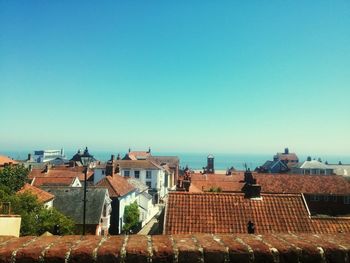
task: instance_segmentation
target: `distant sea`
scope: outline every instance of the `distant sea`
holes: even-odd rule
[[[243,154],[233,153],[235,154],[212,153],[214,156],[214,164],[216,170],[225,170],[228,168],[233,166],[235,169],[242,170],[246,164],[248,168],[253,169],[263,164],[267,160],[272,160],[274,153],[268,154]],[[201,169],[206,165],[208,153],[181,153],[167,152],[169,153],[161,152],[152,152],[153,155],[159,155],[178,156],[180,159],[180,166],[184,168],[187,164],[191,168],[196,170]],[[320,157],[323,161],[328,161],[328,163],[336,164],[340,161],[344,164],[350,164],[350,156],[332,155],[325,155],[321,156],[310,156],[317,159]],[[5,155],[18,160],[25,160],[31,151],[1,151],[0,155]],[[103,162],[110,159],[111,154],[115,154],[116,157],[119,152],[95,151],[89,152],[97,159]],[[69,160],[77,151],[68,151],[68,150],[64,153]],[[299,160],[302,161],[306,160],[307,155],[298,154]],[[126,152],[120,151],[122,157]]]

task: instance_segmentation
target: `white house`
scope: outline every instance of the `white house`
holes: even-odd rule
[[[140,214],[140,219],[141,225],[142,227],[148,223],[159,211],[159,206],[154,204],[154,200],[152,196],[148,193],[149,187],[141,182],[140,180],[133,178],[128,178],[127,181],[136,188],[136,194],[137,202],[139,206]]]
[[[168,192],[168,189],[170,186],[172,176],[172,172],[162,166],[157,164],[150,160],[119,160],[118,162],[120,173],[123,176],[137,179],[149,187],[149,192],[154,198],[157,203],[166,196]]]
[[[315,160],[308,160],[301,163],[298,163],[296,166],[292,167],[292,173],[295,174],[314,175],[332,175],[333,173],[333,168],[319,161]]]
[[[122,231],[124,223],[124,211],[126,206],[138,201],[137,200],[136,193],[136,189],[132,185],[128,183],[126,179],[119,175],[115,175],[105,177],[98,182],[95,186],[106,188],[112,201],[111,205],[112,209],[110,226],[109,233],[112,234],[120,234]]]

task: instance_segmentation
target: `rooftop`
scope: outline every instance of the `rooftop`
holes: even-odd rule
[[[0,166],[3,166],[7,164],[18,164],[18,162],[6,156],[0,155]]]
[[[127,181],[127,179],[119,175],[116,175],[112,176],[107,176],[102,179],[98,182],[96,186],[99,186],[107,188],[110,197],[118,197],[123,196],[136,189],[135,188],[135,187]]]
[[[35,177],[34,179],[33,177],[32,185],[36,187],[49,186],[71,186],[77,178],[78,177]]]
[[[40,202],[44,203],[52,200],[55,196],[52,194],[45,191],[41,189],[27,183],[16,193],[18,194],[22,194],[26,192],[28,192],[33,195],[36,196],[39,201]]]
[[[261,185],[261,191],[264,193],[293,193],[316,194],[346,195],[350,195],[350,183],[344,177],[333,175],[329,176],[319,175],[306,175],[284,174],[275,174],[253,173],[254,178],[256,178],[257,183]],[[230,176],[219,174],[191,174],[191,185],[194,185],[198,190],[207,191],[212,187],[220,187],[222,191],[231,192],[240,192],[244,184],[244,172],[235,172]]]
[[[350,218],[345,218],[341,220],[333,218],[327,220],[323,219],[311,219],[302,195],[300,194],[262,194],[260,199],[254,199],[244,198],[244,194],[238,193],[225,194],[225,193],[216,194],[212,193],[192,193],[176,192],[169,194],[165,218],[165,234],[216,233],[247,233],[247,222],[252,221],[255,225],[255,233],[259,234],[270,233],[292,232],[299,233],[325,233],[350,232]]]

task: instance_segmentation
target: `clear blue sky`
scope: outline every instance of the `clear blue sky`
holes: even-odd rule
[[[123,1],[90,1],[17,1],[0,0],[0,150],[51,148],[75,149],[86,145],[99,150],[128,149],[146,149],[150,146],[158,151],[274,153],[286,146],[299,153],[323,153],[350,154],[350,1]]]

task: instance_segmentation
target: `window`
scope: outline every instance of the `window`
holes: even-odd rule
[[[350,196],[344,196],[344,204],[350,204]]]
[[[312,195],[311,197],[311,201],[319,201],[319,196],[317,195]]]
[[[146,179],[152,179],[152,171],[146,171]]]
[[[147,181],[149,182],[146,182],[146,184],[150,189],[151,187],[151,182]]]
[[[333,202],[337,202],[337,196],[333,196],[333,198],[332,196]]]
[[[129,170],[125,170],[124,172],[124,176],[128,176],[129,178],[130,175],[130,171]]]
[[[134,171],[134,177],[138,179],[140,178],[140,171]]]
[[[324,195],[323,197],[324,201],[328,202],[329,200],[329,196],[328,195]]]
[[[102,170],[102,175],[105,175],[105,170]]]

